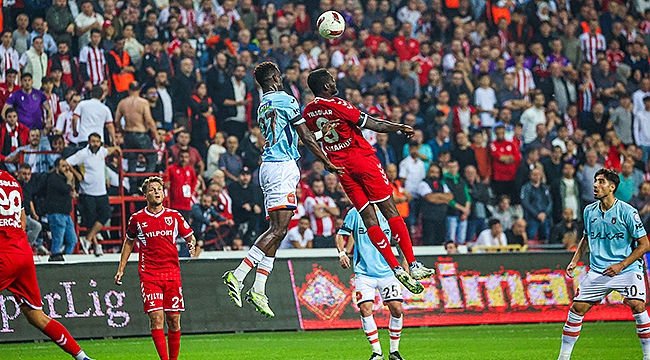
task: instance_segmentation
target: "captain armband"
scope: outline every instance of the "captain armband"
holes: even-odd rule
[[[361,112],[359,118],[357,122],[357,124],[360,128],[364,128],[368,119],[369,115],[365,113]]]

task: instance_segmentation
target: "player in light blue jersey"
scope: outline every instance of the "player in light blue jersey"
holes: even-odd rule
[[[345,251],[345,239],[349,237],[354,244],[354,254],[353,259],[355,278],[355,297],[360,310],[363,329],[371,345],[373,351],[370,360],[384,359],[378,336],[377,326],[373,317],[373,307],[376,291],[378,290],[384,304],[388,306],[391,314],[389,326],[390,344],[389,360],[404,360],[399,353],[399,344],[403,321],[401,285],[388,264],[373,244],[368,236],[366,227],[358,211],[353,208],[347,214],[343,224],[336,237],[336,246],[339,252],[340,265],[344,268],[350,268],[350,260]],[[389,224],[381,212],[375,209],[380,227],[390,240],[391,232]]]
[[[326,123],[324,129],[314,134],[310,131],[302,118],[299,105],[295,98],[284,92],[281,74],[277,66],[271,62],[262,62],[254,69],[255,80],[262,86],[263,94],[258,111],[258,123],[266,140],[259,173],[261,187],[264,193],[266,213],[270,223],[269,229],[260,235],[236,270],[224,272],[223,279],[228,288],[229,295],[238,307],[242,306],[241,291],[245,277],[253,268],[257,266],[256,277],[253,286],[246,294],[247,301],[253,304],[259,312],[268,317],[274,316],[265,293],[265,286],[268,275],[272,270],[276,252],[287,232],[288,226],[297,206],[296,188],[301,176],[296,161],[301,157],[298,148],[298,137],[317,158],[321,160],[329,171],[337,173],[343,169],[333,165],[323,152],[316,141],[335,126],[335,122]]]
[[[620,182],[618,174],[614,171],[607,169],[602,169],[596,172],[594,179],[594,197],[598,200],[585,208],[583,217],[585,230],[576,252],[567,268],[567,275],[573,278],[573,272],[585,251],[590,249],[590,270],[580,283],[564,326],[559,360],[569,360],[574,346],[580,334],[584,315],[596,304],[600,302],[612,291],[616,290],[625,298],[633,313],[645,360],[650,360],[650,318],[645,308],[646,296],[646,287],[642,257],[650,248],[645,228],[636,209],[624,202],[615,198],[614,194]]]

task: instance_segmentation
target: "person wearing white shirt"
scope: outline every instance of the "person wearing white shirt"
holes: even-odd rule
[[[79,49],[81,49],[85,46],[90,43],[90,32],[93,28],[101,31],[104,20],[102,15],[95,13],[93,6],[93,2],[90,0],[83,0],[81,7],[82,12],[75,18],[75,23],[76,27],[75,30],[78,37]]]
[[[537,134],[536,129],[538,124],[546,124],[546,116],[544,107],[545,101],[544,95],[540,93],[534,94],[533,102],[533,106],[522,113],[520,120],[523,128],[523,132],[524,144],[529,144],[537,138]]]
[[[643,98],[644,108],[642,111],[635,111],[634,115],[633,128],[634,138],[637,146],[641,147],[643,150],[643,162],[647,163],[650,152],[650,95]]]
[[[402,23],[406,22],[411,23],[413,29],[416,29],[422,15],[420,11],[418,11],[418,0],[409,0],[407,5],[398,10],[397,15],[397,19]]]
[[[485,74],[480,77],[479,83],[480,87],[475,90],[474,97],[474,103],[478,108],[481,120],[481,126],[486,127],[492,127],[496,124],[495,116],[499,113],[496,109],[497,99],[496,93],[492,87],[490,87],[491,83],[490,75]]]
[[[286,236],[282,241],[279,249],[299,249],[312,248],[312,243],[314,236],[314,234],[310,227],[311,227],[310,218],[307,216],[303,216],[300,220],[299,225],[289,230]]]
[[[490,219],[488,222],[488,229],[483,230],[479,235],[475,243],[475,246],[507,246],[507,240],[506,236],[498,219]]]
[[[412,194],[416,194],[418,191],[418,187],[420,183],[425,177],[426,175],[424,162],[420,158],[418,153],[419,145],[415,142],[409,143],[409,156],[401,161],[399,165],[399,177],[407,191]]]
[[[110,110],[102,101],[105,96],[105,90],[100,86],[94,86],[90,92],[91,99],[81,101],[74,110],[73,121],[73,134],[79,146],[85,146],[88,138],[90,134],[95,133],[99,135],[102,142],[104,142],[104,126],[108,129],[111,139],[115,138],[115,129],[113,123],[113,117]]]
[[[639,89],[632,94],[632,99],[634,106],[634,112],[641,111],[645,110],[644,99],[645,97],[650,96],[650,78],[643,78],[640,84]]]

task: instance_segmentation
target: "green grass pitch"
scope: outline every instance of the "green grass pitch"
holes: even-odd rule
[[[400,351],[406,360],[426,359],[465,360],[516,359],[520,360],[535,359],[556,359],[559,350],[562,324],[527,324],[523,325],[502,325],[420,328],[407,328],[403,331]],[[367,360],[370,355],[370,348],[361,329],[357,330],[226,334],[183,336],[180,359],[230,359],[243,360],[290,359]],[[572,360],[642,359],[640,344],[636,335],[634,322],[585,323],[579,340],[574,351]],[[158,359],[151,338],[137,338],[94,340],[79,342],[87,354],[98,360],[109,359],[126,359],[153,360]],[[51,342],[41,343],[0,344],[0,359],[71,359]],[[380,338],[386,357],[389,343],[387,329],[380,329]]]

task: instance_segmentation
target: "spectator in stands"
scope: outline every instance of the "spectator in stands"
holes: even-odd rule
[[[414,132],[413,136],[407,144],[404,144],[402,154],[403,158],[406,158],[410,156],[410,152],[409,148],[412,141],[418,144],[418,157],[424,162],[425,168],[425,172],[428,168],[429,164],[433,159],[433,153],[431,147],[427,144],[424,143],[424,134],[422,130],[416,129]],[[407,116],[412,115],[413,114],[407,114]]]
[[[243,80],[246,74],[246,68],[242,65],[238,65],[235,69],[232,77],[223,83],[223,87],[218,93],[218,98],[215,99],[215,102],[219,108],[219,113],[221,117],[225,121],[222,127],[222,131],[241,139],[246,131],[246,106],[251,102],[251,98],[248,93],[246,86]]]
[[[524,217],[528,223],[527,232],[528,238],[533,238],[537,237],[539,241],[546,241],[549,236],[553,202],[547,185],[542,183],[542,171],[536,167],[530,171],[530,181],[523,186],[521,190],[521,202],[524,212]]]
[[[447,255],[453,255],[458,254],[458,246],[455,242],[451,241],[448,241],[443,244]]]
[[[511,228],[505,231],[508,245],[517,245],[526,246],[528,243],[528,238],[526,230],[527,228],[527,224],[526,220],[520,218],[516,219]]]
[[[334,219],[340,215],[340,211],[333,199],[325,194],[325,188],[323,180],[316,180],[310,185],[315,196],[309,197],[305,200],[305,209],[311,220],[311,226],[314,233],[313,248],[330,248],[334,246],[334,238],[335,228]]]
[[[398,172],[397,166],[394,164],[389,164],[386,170],[386,175],[390,183],[393,190],[393,197],[398,211],[401,217],[409,224],[408,220],[410,211],[410,207],[409,204],[413,198],[412,194],[402,186],[402,182],[397,178]]]
[[[507,246],[507,240],[506,236],[498,219],[490,219],[488,222],[488,228],[482,231],[479,235],[474,245],[477,246]]]
[[[533,142],[537,136],[537,125],[542,124],[546,126],[546,116],[544,108],[545,102],[545,96],[541,93],[536,93],[530,97],[532,97],[532,106],[522,113],[520,121],[523,126],[524,145],[527,145]]]
[[[219,214],[212,202],[212,196],[206,192],[201,195],[199,203],[192,205],[189,220],[189,222],[197,238],[197,244],[204,248],[204,242],[212,237],[216,237],[216,232],[220,226],[220,222],[226,222],[227,220],[221,216]]]
[[[163,120],[162,127],[168,130],[173,130],[173,100],[168,89],[169,82],[167,72],[162,71],[158,71],[155,75],[155,85],[160,102],[161,101],[163,112]]]
[[[21,89],[17,82],[17,77],[18,71],[12,68],[10,68],[5,71],[5,81],[2,83],[0,83],[0,104],[3,108],[6,102],[11,94]],[[0,45],[0,55],[1,57],[2,48]]]
[[[335,202],[341,213],[346,213],[348,209],[352,206],[350,201],[348,197],[340,184],[336,175],[329,172],[324,178],[325,190],[324,194],[332,198]]]
[[[470,128],[475,127],[476,123],[473,123],[472,117],[477,114],[477,110],[473,106],[469,105],[469,96],[464,93],[460,93],[458,97],[457,105],[453,107],[449,115],[451,119],[452,127],[454,136],[460,132],[468,132]]]
[[[106,60],[111,81],[111,93],[110,100],[114,109],[120,101],[128,96],[129,85],[135,81],[136,68],[134,67],[129,54],[124,48],[126,39],[122,36],[117,36],[113,42],[113,48],[106,57]]]
[[[92,0],[84,0],[81,4],[81,12],[75,19],[75,31],[78,38],[78,48],[81,49],[91,42],[91,31],[94,30],[100,31],[100,36],[101,34],[102,26],[104,22],[103,16],[95,12]]]
[[[580,190],[579,182],[575,178],[575,167],[570,163],[563,163],[561,176],[557,181],[551,184],[551,191],[553,198],[553,219],[555,223],[561,221],[563,209],[571,209],[577,216],[578,221],[582,218],[581,213],[583,207],[581,203]]]
[[[476,167],[469,165],[464,169],[463,174],[467,182],[469,193],[472,200],[471,205],[471,211],[468,220],[468,224],[467,237],[468,241],[473,241],[474,237],[482,231],[485,227],[486,222],[489,217],[488,204],[492,203],[493,196],[488,185],[480,181]]]
[[[411,77],[412,64],[408,61],[402,61],[399,66],[399,75],[392,80],[390,90],[394,103],[407,103],[410,99],[418,97],[420,92],[418,83],[416,78]]]
[[[94,133],[99,135],[102,142],[104,142],[104,127],[108,130],[111,142],[115,135],[115,130],[112,113],[108,106],[103,103],[106,93],[105,89],[101,86],[95,86],[90,91],[90,99],[81,101],[74,111],[72,128],[73,128],[74,143],[80,148],[87,146],[89,135]]]
[[[32,41],[32,45],[29,50],[22,54],[20,61],[23,73],[29,73],[33,75],[33,88],[37,90],[41,90],[41,79],[47,75],[47,70],[48,58],[47,54],[44,50],[44,44],[42,36],[37,36]]]
[[[562,212],[562,220],[553,227],[549,240],[549,244],[562,244],[564,248],[571,251],[575,251],[576,244],[583,234],[583,228],[579,221],[575,218],[573,210],[569,208],[565,208]]]
[[[399,167],[399,177],[407,191],[412,193],[416,193],[419,185],[418,185],[426,175],[424,162],[420,158],[419,151],[419,145],[413,141],[409,145],[409,156],[400,162]]]
[[[529,181],[531,170],[537,168],[541,170],[544,169],[539,160],[539,152],[536,148],[531,148],[526,151],[526,161],[521,163],[517,169],[515,177],[515,184],[516,196],[511,197],[512,203],[516,205],[520,203],[520,197],[521,189],[525,183]]]
[[[468,219],[471,213],[472,200],[470,196],[468,184],[464,178],[460,175],[458,162],[453,159],[448,164],[446,170],[443,175],[443,181],[453,195],[453,199],[448,204],[446,221],[447,229],[447,239],[451,240],[460,244],[465,244],[467,233]]]
[[[95,257],[103,255],[103,250],[98,238],[98,234],[111,217],[111,210],[106,185],[106,158],[111,155],[121,153],[118,147],[105,148],[103,145],[100,135],[96,133],[92,133],[87,137],[88,145],[77,152],[66,160],[71,167],[78,166],[83,169],[77,177],[81,177],[79,202],[81,210],[83,226],[87,229],[86,241],[93,244]],[[71,168],[74,174],[77,170]]]
[[[235,223],[238,229],[239,234],[246,245],[251,245],[255,239],[260,228],[260,223],[265,216],[263,208],[263,195],[260,187],[251,182],[252,178],[251,173],[248,168],[242,168],[238,176],[238,181],[228,185],[228,191],[232,199],[232,209]]]
[[[481,118],[481,125],[487,127],[493,127],[496,122],[496,118],[499,112],[497,108],[497,98],[495,90],[491,86],[491,78],[489,74],[482,74],[479,78],[480,87],[475,90],[473,102]]]
[[[72,43],[72,37],[75,32],[75,28],[74,19],[66,0],[53,0],[53,6],[47,10],[45,19],[50,33],[52,36],[55,43],[59,44],[63,43],[70,44]]]
[[[639,110],[635,109],[634,116],[635,118],[633,131],[637,146],[641,147],[643,150],[643,161],[647,163],[650,152],[650,95],[643,97],[643,102],[644,108]]]
[[[14,108],[18,111],[18,121],[30,129],[45,129],[49,130],[53,125],[53,116],[48,102],[44,94],[39,90],[33,88],[33,79],[30,73],[23,72],[21,76],[21,89],[11,94],[4,106],[2,112],[4,120],[7,109]],[[43,109],[45,112],[45,121],[43,121]]]
[[[204,176],[208,178],[212,177],[215,171],[219,169],[219,160],[222,155],[227,152],[226,148],[223,146],[225,143],[225,136],[223,132],[217,132],[214,137],[213,142],[208,149],[207,161],[206,170]]]
[[[33,129],[29,131],[29,143],[26,145],[18,147],[5,158],[5,164],[10,172],[14,172],[17,168],[17,164],[21,162],[28,163],[32,168],[32,172],[37,173],[47,173],[55,166],[54,163],[59,156],[58,154],[42,154],[39,152],[47,152],[51,151],[51,148],[49,140],[47,136],[42,136],[41,131],[37,129]]]
[[[520,207],[512,207],[510,197],[507,195],[502,195],[498,197],[498,202],[496,206],[488,206],[492,217],[499,220],[503,228],[510,229],[514,223],[518,219],[523,218],[523,212]]]
[[[472,143],[470,147],[474,152],[475,157],[477,164],[477,168],[479,175],[484,182],[489,183],[492,177],[492,169],[490,151],[483,132],[478,131],[471,134]]]
[[[238,181],[239,174],[243,167],[243,161],[241,157],[238,153],[239,145],[239,141],[237,137],[233,136],[229,136],[226,141],[226,148],[227,152],[221,155],[218,162],[220,170],[222,170],[226,177],[226,183],[228,184]]]
[[[374,147],[376,150],[377,156],[384,169],[387,169],[387,165],[392,164],[396,164],[396,155],[395,151],[392,146],[388,142],[388,134],[382,133],[378,133],[376,137],[377,142],[375,143]]]
[[[185,58],[180,61],[180,71],[178,71],[171,81],[171,87],[174,109],[175,112],[187,113],[191,103],[191,98],[198,80],[197,79],[197,73],[200,79],[200,73],[199,68],[195,69],[193,60],[189,58]]]
[[[43,244],[43,240],[40,236],[42,226],[38,219],[40,219],[35,210],[33,199],[34,183],[31,182],[32,172],[30,165],[23,162],[16,173],[16,177],[22,189],[23,199],[23,204],[25,208],[26,218],[25,229],[30,245],[34,246],[38,255],[47,255],[50,253]]]
[[[446,221],[448,204],[453,200],[453,195],[445,184],[442,179],[442,169],[437,165],[432,163],[427,172],[427,177],[419,184],[417,195],[422,199],[420,212],[422,215],[422,241],[423,245],[440,245],[444,243],[446,239]]]
[[[524,98],[524,96],[515,85],[516,78],[514,73],[506,73],[504,76],[504,86],[499,90],[498,96],[501,107],[508,109],[512,112],[512,117],[515,123],[519,122],[522,112],[529,107],[529,103]]]
[[[452,146],[450,139],[450,129],[448,125],[443,125],[439,127],[434,138],[428,142],[428,144],[432,150],[432,154],[431,161],[437,161],[439,152],[443,149],[447,150],[451,150]]]
[[[590,150],[585,153],[586,159],[586,163],[582,167],[582,169],[577,172],[577,178],[580,185],[580,194],[583,204],[588,204],[595,201],[593,193],[593,184],[595,173],[603,167],[602,165],[598,163],[598,155],[594,150]]]
[[[12,108],[6,111],[5,116],[5,123],[0,129],[0,165],[2,169],[6,171],[7,167],[4,163],[7,157],[18,148],[27,145],[29,142],[29,129],[18,121],[18,112]]]
[[[178,154],[175,158],[175,163],[169,165],[167,171],[168,177],[166,186],[169,190],[170,207],[180,212],[185,219],[190,219],[190,213],[192,209],[192,196],[198,184],[198,180],[193,168],[189,164],[190,158],[190,154],[188,150],[180,150]]]
[[[621,171],[619,174],[620,183],[616,191],[615,196],[622,201],[629,202],[632,197],[638,193],[639,186],[644,182],[643,173],[639,170],[634,168],[634,163],[632,159],[626,158],[622,165]]]
[[[465,168],[469,166],[477,167],[477,164],[474,150],[470,147],[470,143],[467,134],[464,132],[460,132],[456,134],[456,145],[451,152],[452,158],[456,159],[459,163],[461,171],[464,171]]]
[[[28,50],[30,42],[31,34],[27,30],[29,23],[29,18],[26,14],[22,13],[16,17],[16,28],[12,34],[13,40],[13,46],[20,56]]]
[[[16,74],[20,71],[19,54],[12,46],[12,42],[13,40],[11,31],[7,30],[2,32],[1,39],[0,52],[0,56],[2,56],[3,61],[3,65],[0,70],[1,79],[6,83],[12,83],[16,80],[14,76],[14,81],[9,81],[7,78],[8,71],[11,70]]]
[[[493,177],[492,188],[496,195],[507,195],[511,198],[517,197],[515,180],[517,172],[521,162],[521,154],[519,148],[512,142],[505,139],[505,127],[500,125],[495,128],[496,139],[490,146],[490,152],[492,161]]]
[[[299,249],[312,248],[313,244],[314,234],[310,227],[311,227],[310,219],[307,215],[300,218],[298,226],[294,227],[288,231],[286,237],[283,239],[279,249]]]
[[[94,87],[107,81],[106,62],[104,51],[100,46],[102,38],[101,30],[95,29],[90,29],[90,40],[88,44],[81,48],[79,58],[79,71],[84,83],[86,90],[90,90]]]
[[[632,129],[633,129],[633,107],[629,93],[625,93],[620,96],[619,100],[620,102],[618,107],[613,112],[610,118],[613,128],[618,136],[625,145],[633,144],[636,141],[634,141]]]
[[[187,150],[190,155],[189,163],[187,164],[195,169],[195,173],[200,174],[204,173],[205,165],[197,149],[189,145],[191,140],[190,133],[186,130],[182,130],[177,133],[176,138],[176,142],[173,146],[169,147],[173,158],[176,159],[181,150]]]
[[[562,170],[563,164],[562,160],[563,152],[562,148],[559,146],[553,146],[549,156],[542,157],[540,161],[543,167],[545,177],[549,186],[552,186],[560,180],[562,176]]]
[[[48,221],[52,234],[52,240],[51,255],[48,261],[64,261],[62,253],[71,254],[73,251],[77,242],[77,238],[73,221],[70,215],[72,210],[72,198],[76,197],[75,186],[76,180],[69,164],[62,158],[58,158],[55,163],[55,171],[49,174],[47,181],[47,187],[45,203]]]

